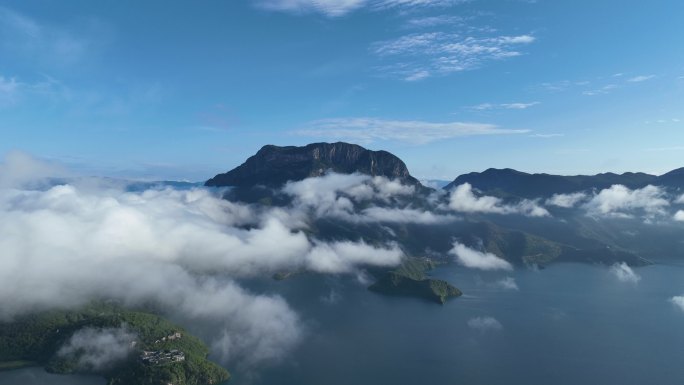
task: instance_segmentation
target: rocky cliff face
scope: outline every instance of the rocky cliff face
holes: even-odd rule
[[[393,179],[398,179],[407,184],[418,185],[418,180],[411,176],[403,161],[391,153],[384,151],[370,151],[358,145],[340,142],[335,143],[315,143],[300,147],[292,146],[282,147],[271,145],[264,146],[254,155],[246,160],[243,164],[226,173],[219,174],[206,182],[206,186],[253,186],[257,185],[274,186],[280,186],[289,181],[296,181],[311,177],[319,176],[329,171],[347,174],[357,172],[374,176],[383,176]]]

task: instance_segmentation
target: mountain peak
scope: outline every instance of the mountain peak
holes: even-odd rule
[[[348,174],[356,172],[374,176],[384,176],[390,179],[397,179],[405,183],[413,185],[419,184],[418,180],[411,176],[404,162],[394,155],[386,151],[372,151],[358,145],[342,142],[334,143],[314,143],[304,146],[287,146],[265,145],[254,155],[249,158],[241,165],[228,172],[217,175],[206,182],[206,186],[241,186],[245,187],[259,185],[279,187],[289,181],[297,181],[310,177],[321,176],[330,170],[334,172]]]
[[[479,173],[475,172],[459,176],[444,188],[448,190],[464,183],[468,183],[477,189],[489,195],[510,196],[529,198],[549,197],[554,194],[570,193],[587,190],[608,188],[616,183],[632,188],[641,188],[649,184],[657,184],[669,187],[679,187],[684,186],[684,168],[673,171],[660,177],[640,172],[628,172],[621,174],[609,172],[593,175],[577,175],[569,176],[521,172],[513,169],[497,169],[491,168]]]

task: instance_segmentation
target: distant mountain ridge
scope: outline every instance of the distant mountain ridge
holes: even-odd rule
[[[491,168],[481,172],[474,172],[458,176],[455,180],[443,188],[449,190],[465,183],[469,184],[486,194],[504,196],[514,196],[528,198],[547,197],[557,194],[564,194],[593,189],[604,189],[616,184],[620,184],[632,189],[646,187],[648,184],[674,188],[684,188],[684,168],[677,169],[659,176],[643,173],[628,172],[623,174],[605,173],[594,175],[585,175],[565,176],[541,173],[536,175],[511,169],[497,169]]]
[[[266,145],[242,164],[227,172],[219,174],[205,182],[205,186],[220,187],[228,186],[251,188],[257,186],[280,187],[289,181],[299,181],[307,178],[320,176],[329,171],[345,174],[358,173],[374,176],[383,176],[407,184],[421,187],[421,191],[430,191],[410,174],[406,165],[401,159],[389,152],[369,150],[359,145],[342,142],[334,143],[314,143],[303,146],[284,146]],[[549,197],[555,194],[565,194],[590,190],[600,190],[618,184],[634,189],[654,185],[677,189],[684,189],[684,168],[679,168],[659,176],[640,172],[612,173],[567,176],[542,173],[527,173],[508,168],[502,169],[491,168],[481,172],[473,172],[459,176],[442,188],[450,190],[466,182],[487,195],[516,198],[540,198]],[[441,183],[427,183],[431,188],[440,188]]]
[[[357,145],[339,142],[335,143],[314,143],[304,146],[265,146],[239,166],[206,182],[206,186],[233,186],[224,193],[224,199],[267,207],[279,207],[309,212],[309,208],[297,207],[293,197],[280,189],[285,183],[323,175],[329,171],[345,174],[356,173],[385,177],[415,186],[415,193],[387,200],[379,199],[352,202],[350,214],[359,221],[342,216],[313,213],[307,222],[307,234],[320,241],[361,240],[369,245],[398,244],[408,258],[434,258],[439,262],[452,261],[455,240],[476,252],[487,252],[516,266],[544,266],[558,262],[580,262],[608,264],[625,263],[631,266],[645,265],[661,255],[677,255],[684,252],[679,235],[679,223],[653,230],[637,218],[595,218],[587,216],[584,210],[560,208],[548,216],[540,217],[482,211],[458,213],[460,217],[453,220],[449,207],[452,196],[433,192],[441,186],[433,181],[424,181],[433,188],[424,187],[410,173],[402,160],[387,151],[372,151]],[[510,169],[493,169],[461,175],[444,187],[448,190],[467,182],[485,194],[500,197],[515,203],[524,199],[546,198],[556,194],[604,189],[619,183],[635,190],[651,184],[676,189],[684,187],[684,167],[659,176],[643,173],[604,174],[567,176],[547,174],[532,174]],[[426,298],[440,302],[459,292],[442,282],[399,274],[380,269],[376,277],[379,283],[374,287],[381,293]],[[369,207],[391,215],[365,220]],[[450,218],[445,221],[431,221],[429,213]],[[280,277],[286,278],[294,272],[284,272]],[[644,234],[637,238],[632,234]]]
[[[225,173],[219,174],[207,181],[204,185],[217,187],[226,186],[249,187],[259,185],[278,187],[289,181],[297,181],[312,177],[321,176],[329,170],[340,173],[348,174],[356,172],[374,176],[384,176],[390,179],[396,179],[406,184],[419,185],[419,181],[410,174],[404,162],[394,155],[386,151],[374,151],[366,149],[358,145],[341,142],[335,143],[314,143],[304,146],[283,146],[267,145],[263,147],[254,155],[249,158],[241,165]]]

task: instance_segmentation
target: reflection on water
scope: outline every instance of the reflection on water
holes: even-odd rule
[[[306,340],[280,363],[254,372],[227,364],[234,376],[230,383],[239,385],[282,384],[314,385],[455,383],[474,384],[574,385],[579,384],[682,384],[684,366],[679,362],[684,355],[684,313],[669,301],[671,297],[684,294],[684,268],[675,266],[652,266],[635,270],[642,278],[637,282],[622,282],[605,267],[566,264],[551,267],[540,272],[525,270],[501,273],[480,273],[453,266],[443,268],[433,274],[458,286],[467,294],[442,306],[411,299],[385,297],[369,292],[350,277],[337,278],[303,275],[280,282],[268,280],[249,284],[257,292],[279,292],[301,315],[306,324]],[[0,373],[0,385],[60,384],[99,385],[105,382],[91,377],[53,376],[36,369]],[[197,325],[185,325],[202,336],[211,334]]]

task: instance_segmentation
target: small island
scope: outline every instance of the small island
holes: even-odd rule
[[[409,258],[400,265],[397,269],[383,273],[375,283],[369,287],[369,290],[386,295],[415,297],[442,304],[444,304],[449,298],[461,296],[462,292],[457,288],[443,280],[431,278],[427,277],[426,272],[436,267],[436,263],[432,260],[428,258]]]
[[[78,310],[57,310],[22,316],[10,322],[0,323],[0,371],[30,366],[44,366],[48,372],[61,374],[84,373],[101,375],[106,378],[108,385],[205,385],[225,382],[231,377],[226,370],[207,359],[209,351],[204,343],[181,328],[158,315],[145,311],[127,309],[113,303],[95,303]],[[97,353],[90,350],[93,346],[100,349]],[[109,347],[111,351],[100,350]]]

